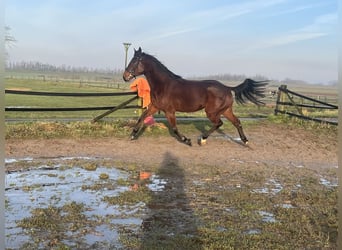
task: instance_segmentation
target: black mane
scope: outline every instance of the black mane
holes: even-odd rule
[[[161,68],[161,70],[165,71],[171,78],[176,79],[181,79],[182,77],[176,74],[175,74],[171,71],[163,64],[156,58],[153,56],[146,53],[143,53],[143,56],[145,56],[152,60],[155,64]]]

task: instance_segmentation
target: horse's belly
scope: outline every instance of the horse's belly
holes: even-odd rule
[[[156,98],[152,98],[152,101],[156,107],[162,110],[173,112],[173,111],[184,112],[194,112],[203,109],[205,106],[206,100],[206,96],[204,95],[196,95],[186,92],[182,92],[184,93],[178,93],[171,96],[169,95],[161,97]]]
[[[204,108],[204,105],[203,104],[189,103],[184,103],[181,105],[175,105],[175,107],[176,111],[183,112],[194,112],[200,110]]]

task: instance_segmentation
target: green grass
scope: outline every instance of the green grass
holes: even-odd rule
[[[5,126],[6,130],[5,137],[7,139],[34,139],[40,138],[44,139],[61,138],[98,138],[113,137],[128,138],[136,122],[136,119],[118,119],[111,121],[101,121],[94,123],[88,121],[72,122],[28,122],[6,123]],[[315,133],[325,134],[326,133],[336,133],[337,129],[337,126],[298,119],[283,115],[271,115],[264,121],[255,120],[247,121],[243,121],[244,130],[254,126],[260,126],[261,122],[280,124],[288,124],[288,126],[299,127],[311,130]],[[180,131],[185,134],[199,134],[207,130],[211,127],[211,123],[207,120],[201,120],[191,121],[178,121],[178,127]],[[145,128],[143,131],[143,136],[168,136],[173,133],[169,129],[167,121],[157,123],[155,126]],[[223,126],[219,129],[227,132],[236,132],[235,128],[230,122],[225,120]]]
[[[119,137],[128,136],[132,126],[130,121],[116,121],[114,122],[100,122],[96,123],[84,122],[71,122],[67,123],[61,122],[35,122],[13,123],[6,124],[6,139],[15,139],[43,138],[47,139],[52,138],[73,138],[96,137],[107,137],[114,136]]]

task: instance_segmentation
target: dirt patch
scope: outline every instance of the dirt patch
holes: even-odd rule
[[[197,139],[197,134],[190,135],[194,145],[190,147],[179,142],[171,136],[152,137],[143,135],[137,140],[132,141],[127,138],[111,138],[89,139],[27,139],[23,140],[11,139],[6,141],[6,158],[20,158],[24,157],[43,158],[52,158],[64,156],[74,156],[109,157],[119,161],[139,163],[143,165],[160,164],[163,160],[164,153],[169,153],[177,157],[182,165],[192,164],[225,166],[237,161],[246,162],[258,162],[280,166],[303,166],[311,168],[316,168],[337,166],[337,133],[323,133],[286,125],[265,123],[255,126],[245,129],[249,142],[248,146],[243,146],[236,139],[237,133],[229,135],[215,132],[207,141],[207,145],[201,146],[194,143]]]

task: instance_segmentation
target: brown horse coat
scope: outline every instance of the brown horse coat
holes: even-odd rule
[[[204,109],[208,118],[213,124],[212,128],[201,136],[201,141],[205,140],[210,134],[222,125],[221,115],[230,120],[237,129],[241,139],[245,143],[249,142],[243,132],[241,124],[238,118],[234,115],[232,106],[234,99],[232,93],[235,92],[235,99],[240,103],[244,103],[248,100],[258,105],[263,103],[257,99],[264,96],[264,87],[267,83],[263,81],[258,82],[247,78],[243,83],[235,87],[229,87],[215,80],[207,80],[197,81],[184,79],[170,71],[159,61],[154,57],[141,51],[141,47],[139,50],[135,50],[134,56],[127,67],[123,75],[124,81],[129,81],[139,75],[144,74],[150,85],[151,91],[151,103],[148,108],[139,119],[132,133],[132,139],[135,139],[142,126],[144,118],[155,113],[159,110],[163,111],[177,138],[186,144],[191,145],[191,140],[179,133],[176,124],[175,112],[193,112]]]

